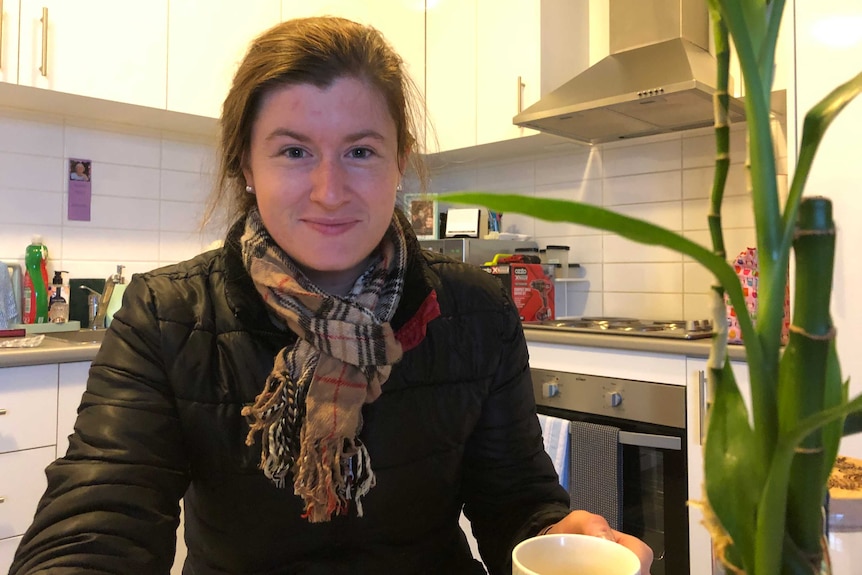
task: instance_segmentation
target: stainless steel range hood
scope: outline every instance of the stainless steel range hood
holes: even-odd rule
[[[589,143],[599,143],[712,125],[714,121],[713,95],[717,72],[716,61],[709,52],[709,21],[706,0],[609,0],[609,23],[610,55],[548,94],[535,104],[513,118],[513,122],[517,125]],[[730,120],[737,123],[745,118],[741,101],[731,98]]]

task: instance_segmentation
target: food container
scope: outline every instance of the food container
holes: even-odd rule
[[[547,245],[545,251],[544,264],[553,265],[556,269],[556,278],[569,278],[569,253],[570,247],[565,245]]]

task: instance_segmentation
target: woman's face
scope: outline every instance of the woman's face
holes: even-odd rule
[[[391,221],[402,166],[398,156],[396,126],[380,93],[357,79],[342,77],[323,90],[307,83],[275,88],[263,98],[258,116],[252,128],[250,151],[244,174],[248,185],[253,187],[264,225],[277,244],[320,286],[351,284],[365,268],[367,260],[381,240]]]

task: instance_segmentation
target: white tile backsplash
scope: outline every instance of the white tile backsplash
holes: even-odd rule
[[[49,268],[70,270],[70,277],[103,277],[113,272],[117,264],[126,265],[126,276],[192,257],[221,235],[220,229],[202,234],[197,230],[216,168],[214,148],[206,143],[180,140],[177,135],[129,131],[119,127],[94,128],[67,123],[60,119],[2,112],[0,116],[0,261],[20,261],[32,234],[41,234],[49,248]],[[710,245],[706,222],[707,200],[713,179],[714,139],[709,129],[585,148],[578,146],[527,157],[515,156],[506,161],[453,162],[433,172],[430,185],[433,192],[476,189],[582,201],[669,227],[704,245]],[[520,214],[506,213],[503,217],[504,231],[528,234],[541,245],[570,245],[569,260],[582,266],[573,275],[584,281],[557,282],[556,298],[559,316],[600,315],[697,319],[708,316],[710,275],[691,260],[663,247],[645,245],[586,226],[538,221]],[[745,132],[738,126],[731,131],[732,161],[723,209],[728,257],[754,244],[754,231],[744,169]],[[93,216],[90,222],[66,221],[67,157],[81,157],[93,160]]]
[[[2,111],[0,115],[0,261],[23,263],[24,250],[35,233],[41,235],[49,250],[48,271],[69,270],[69,277],[105,277],[115,271],[118,264],[126,266],[125,277],[187,258],[201,252],[221,231],[201,234],[198,230],[204,203],[212,188],[215,155],[213,147],[204,143],[178,140],[176,135],[153,133],[140,129],[132,131],[122,126],[88,127],[58,118],[38,118],[18,112]],[[68,160],[69,156],[93,160],[91,222],[66,220]]]
[[[477,189],[585,202],[666,227],[711,249],[706,216],[713,177],[715,153],[714,135],[710,127],[693,131],[595,146],[588,149],[574,147],[562,154],[559,150],[511,162],[474,162],[436,170],[432,175],[432,193],[461,189]],[[542,247],[549,245],[570,245],[569,262],[580,263],[579,282],[556,282],[557,316],[616,315],[655,319],[702,319],[710,316],[710,274],[691,259],[665,247],[641,244],[588,226],[536,220],[527,216],[510,212],[503,215],[503,230],[528,234]],[[751,205],[745,182],[745,130],[738,126],[731,128],[731,162],[722,209],[725,231],[725,243],[729,259],[753,243],[755,236]]]
[[[62,126],[56,124],[46,123],[15,117],[1,116],[0,121],[0,151],[13,153],[45,156],[62,157],[64,149],[63,145],[64,135]]]

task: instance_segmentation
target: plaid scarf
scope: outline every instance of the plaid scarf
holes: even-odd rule
[[[283,487],[286,475],[292,471],[295,494],[302,497],[306,506],[303,516],[313,523],[329,521],[333,514],[347,514],[350,499],[355,502],[358,516],[363,514],[361,499],[376,482],[367,450],[358,437],[362,426],[361,407],[379,398],[382,384],[388,379],[392,365],[401,359],[403,350],[389,325],[402,293],[408,248],[402,223],[395,215],[368,269],[357,279],[350,294],[344,298],[323,292],[303,274],[267,232],[256,208],[248,214],[241,242],[244,265],[273,316],[298,335],[297,343],[280,351],[275,357],[273,369],[254,405],[244,407],[241,413],[251,419],[246,443],[251,446],[258,431],[262,438],[261,469],[278,487]]]

